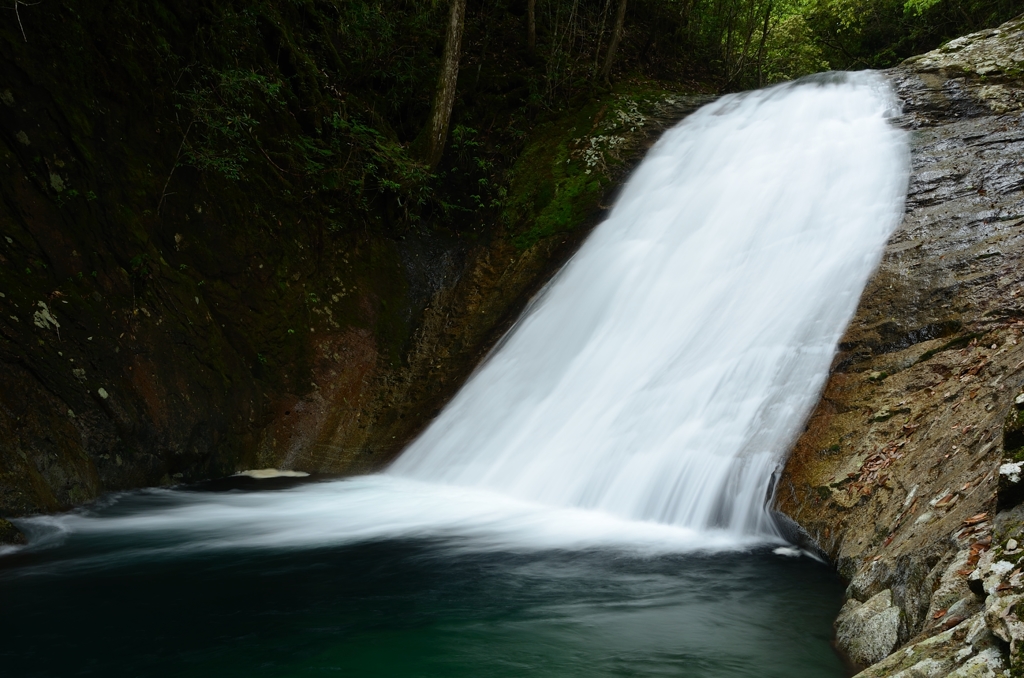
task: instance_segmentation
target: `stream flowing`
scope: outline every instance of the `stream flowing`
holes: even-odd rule
[[[844,668],[828,646],[842,588],[826,566],[787,547],[767,509],[774,477],[820,393],[839,340],[902,212],[910,160],[903,134],[888,122],[899,105],[880,75],[861,73],[826,75],[717,100],[664,134],[625,186],[611,213],[542,292],[439,416],[384,474],[342,480],[242,477],[196,486],[118,494],[68,514],[18,519],[31,543],[0,557],[0,663],[21,675],[260,675],[514,676],[525,675],[842,676]]]

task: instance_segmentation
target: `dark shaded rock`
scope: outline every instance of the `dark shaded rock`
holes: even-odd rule
[[[1024,499],[1024,482],[1022,482],[1022,469],[1024,462],[1014,458],[1004,459],[1004,463],[1000,465],[997,492],[997,510],[1004,511],[1020,504]]]
[[[1014,406],[1009,409],[1003,427],[1003,447],[1007,456],[1016,459],[1017,455],[1024,452],[1024,394],[1019,394],[1014,400]]]
[[[25,536],[20,530],[7,520],[0,518],[0,544],[11,544],[16,545],[25,544],[27,540]]]
[[[785,514],[777,511],[771,511],[770,514],[780,535],[789,543],[826,561],[828,556],[801,525]]]

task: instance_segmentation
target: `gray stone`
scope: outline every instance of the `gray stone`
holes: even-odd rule
[[[1024,601],[1024,595],[1020,594],[1003,596],[990,595],[986,602],[985,617],[986,624],[993,633],[1002,640],[1011,644],[1011,652],[1024,638],[1024,622],[1018,620],[1016,607],[1019,602]]]
[[[848,601],[841,611],[836,623],[837,642],[841,649],[857,664],[866,666],[880,661],[890,654],[898,642],[901,611],[893,605],[891,589],[886,589],[863,603],[852,600]]]
[[[948,674],[948,678],[995,678],[1002,675],[1002,671],[1004,667],[1004,661],[999,651],[995,648],[988,648],[966,661],[963,666]]]

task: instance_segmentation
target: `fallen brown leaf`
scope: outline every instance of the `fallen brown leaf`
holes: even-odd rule
[[[961,523],[965,526],[970,526],[975,525],[984,521],[988,516],[988,512],[983,512],[968,518]]]

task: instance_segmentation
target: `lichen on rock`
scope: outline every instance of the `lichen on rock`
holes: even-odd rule
[[[839,645],[856,664],[865,665],[876,663],[889,655],[898,643],[901,611],[892,603],[892,590],[886,589],[862,603],[853,598],[849,599],[841,611],[836,622],[836,638]]]

